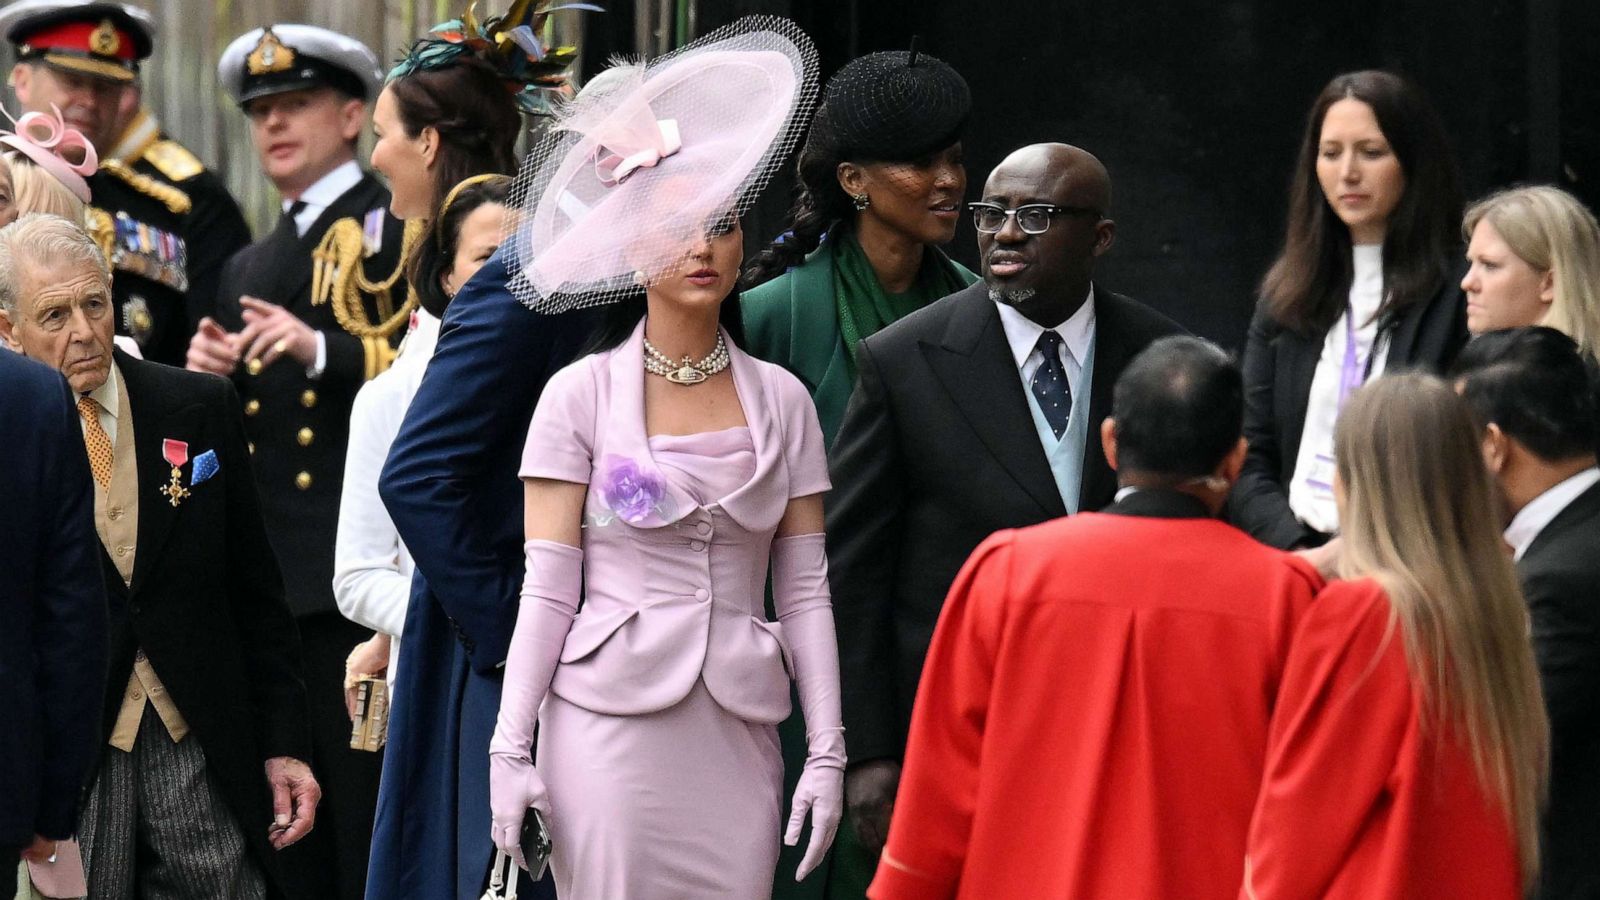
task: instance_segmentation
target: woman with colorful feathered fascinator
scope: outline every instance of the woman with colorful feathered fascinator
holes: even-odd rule
[[[441,242],[430,231],[460,187],[491,175],[514,175],[517,169],[515,146],[522,129],[522,115],[547,116],[553,102],[571,93],[567,72],[579,53],[575,46],[549,46],[546,35],[549,15],[564,10],[599,10],[593,4],[545,0],[516,0],[504,15],[479,20],[475,1],[458,18],[439,24],[415,43],[392,71],[374,106],[373,119],[377,139],[370,162],[389,181],[391,213],[407,222],[402,268],[409,281],[416,273],[433,268]],[[346,233],[330,230],[315,256],[333,285],[341,273],[360,274],[349,262],[363,251],[359,229]]]

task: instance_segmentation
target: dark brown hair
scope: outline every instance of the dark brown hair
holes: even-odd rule
[[[456,185],[470,177],[482,174],[515,175],[517,165],[515,146],[522,124],[513,94],[492,65],[476,57],[464,56],[443,67],[416,71],[391,81],[388,86],[395,98],[399,119],[408,137],[415,138],[426,126],[436,129],[439,139],[428,218],[434,219],[446,195]],[[424,273],[439,271],[442,264],[439,243],[431,227],[425,239],[417,242],[405,264],[408,282],[424,297],[429,279]]]
[[[511,176],[497,175],[462,188],[451,201],[448,208],[436,214],[422,242],[433,246],[416,254],[416,267],[410,282],[417,292],[422,308],[437,318],[442,318],[451,298],[445,293],[441,280],[453,267],[459,244],[461,226],[472,213],[485,204],[505,204],[512,185]]]
[[[1378,70],[1367,70],[1335,76],[1318,96],[1309,114],[1289,192],[1289,207],[1284,247],[1262,281],[1261,296],[1272,319],[1301,334],[1316,334],[1332,326],[1344,308],[1353,275],[1352,243],[1349,231],[1326,201],[1315,172],[1322,125],[1329,106],[1348,97],[1371,106],[1379,127],[1398,159],[1405,181],[1404,193],[1388,221],[1383,250],[1385,296],[1379,317],[1390,317],[1414,304],[1426,302],[1447,282],[1458,248],[1458,232],[1462,203],[1455,164],[1440,119],[1419,89],[1397,74]]]

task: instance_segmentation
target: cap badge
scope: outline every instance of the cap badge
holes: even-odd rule
[[[103,19],[90,35],[89,40],[89,47],[94,54],[105,56],[115,56],[121,50],[122,38],[115,26],[109,19]]]
[[[269,27],[264,32],[256,47],[247,58],[247,69],[249,74],[255,76],[286,71],[295,65],[295,51],[282,43]]]

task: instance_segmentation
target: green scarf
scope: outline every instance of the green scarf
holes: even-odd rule
[[[833,253],[834,291],[843,342],[848,351],[846,359],[852,380],[855,374],[855,353],[859,341],[916,310],[965,287],[967,283],[940,249],[931,246],[926,248],[916,281],[908,292],[897,294],[886,292],[878,280],[869,260],[851,229],[837,229],[828,239],[834,242]]]

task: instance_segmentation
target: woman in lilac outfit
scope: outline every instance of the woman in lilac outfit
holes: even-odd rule
[[[596,351],[552,377],[529,429],[521,472],[526,498],[526,576],[490,761],[494,840],[514,858],[526,810],[538,809],[552,834],[554,874],[562,900],[769,897],[780,839],[796,844],[809,811],[812,831],[801,877],[821,860],[841,817],[844,757],[835,634],[826,577],[822,496],[829,486],[820,427],[805,388],[787,371],[745,355],[721,320],[736,313],[743,236],[737,218],[792,143],[815,91],[814,56],[802,34],[780,19],[740,22],[656,63],[609,75],[602,96],[584,96],[562,121],[566,129],[523,174],[535,185],[515,247],[514,290],[536,309],[616,300]],[[787,821],[781,808],[783,776],[776,726],[789,715],[791,677],[798,688],[810,749]],[[763,594],[770,570],[778,622],[765,619]],[[536,767],[529,754],[535,717],[539,723]]]

